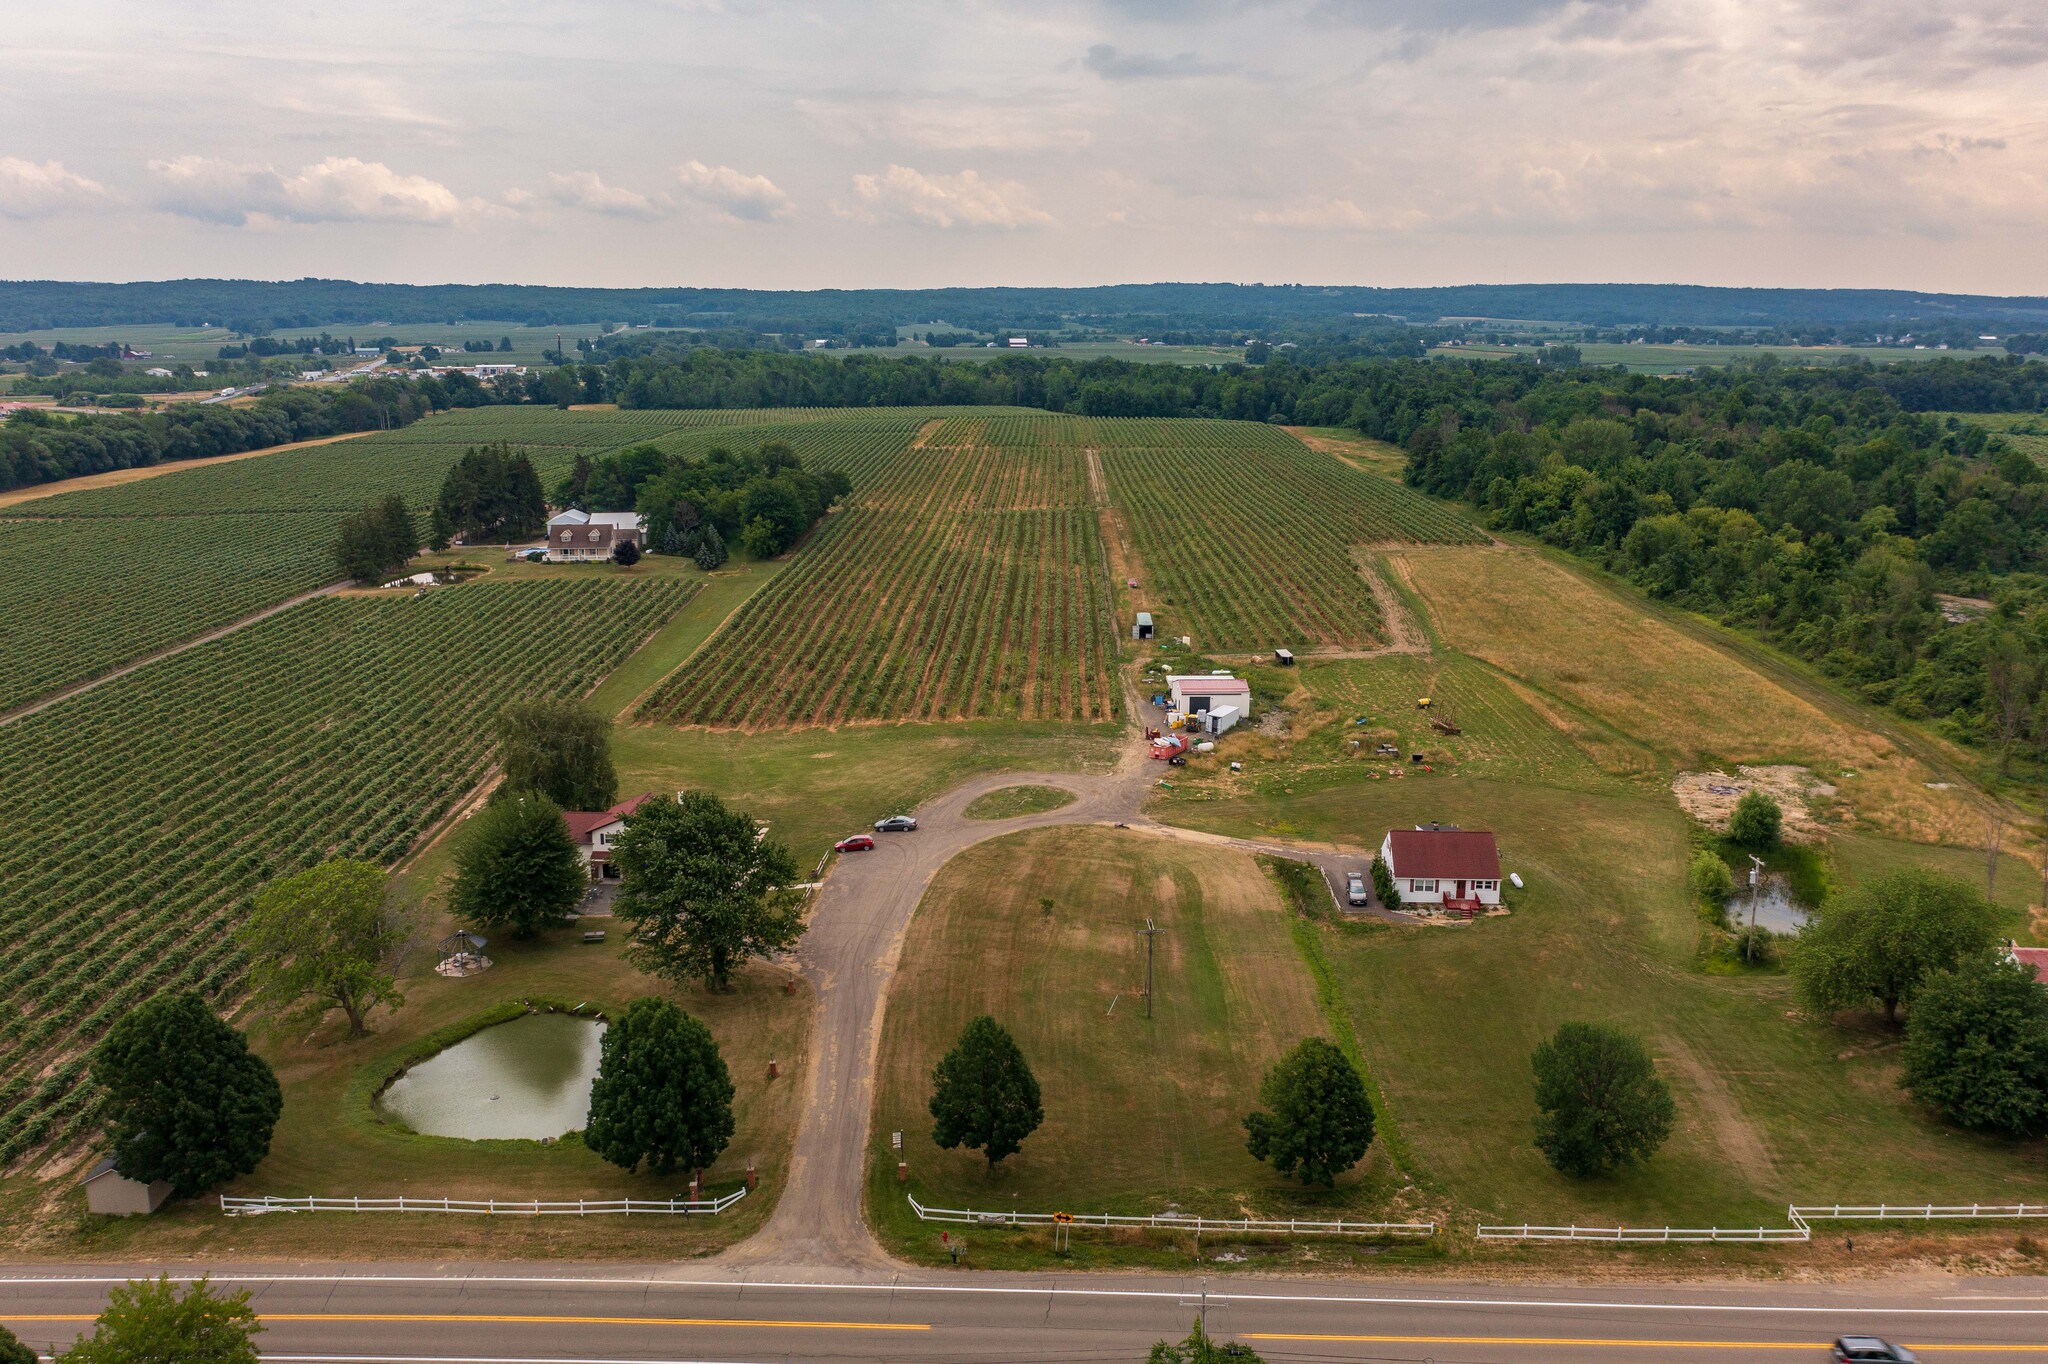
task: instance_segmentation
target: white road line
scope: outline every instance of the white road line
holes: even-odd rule
[[[1121,1289],[1062,1286],[963,1285],[740,1280],[679,1280],[593,1276],[409,1275],[349,1276],[227,1273],[207,1276],[214,1282],[242,1284],[415,1285],[597,1286],[615,1288],[697,1290],[767,1290],[1068,1297],[1180,1301],[1186,1295],[1183,1289]],[[2048,1316],[2048,1308],[1898,1307],[1848,1303],[1800,1305],[1452,1297],[1437,1298],[1247,1292],[1232,1286],[1226,1293],[1234,1303],[1324,1304],[1385,1307],[1437,1308],[1461,1307],[1621,1312],[1637,1311],[1926,1316]],[[80,1276],[0,1277],[0,1286],[118,1285],[131,1281],[126,1277]],[[194,1282],[200,1275],[172,1275],[173,1282]]]

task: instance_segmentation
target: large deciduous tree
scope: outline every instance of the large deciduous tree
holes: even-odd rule
[[[1803,1004],[1820,1014],[1876,1004],[1893,1020],[1929,976],[1991,952],[1997,942],[1996,911],[1971,883],[1920,868],[1905,868],[1887,874],[1828,902],[1797,938],[1790,960]]]
[[[217,1293],[204,1276],[180,1292],[167,1274],[158,1279],[134,1281],[111,1290],[108,1303],[96,1319],[94,1336],[82,1339],[59,1357],[67,1364],[258,1364],[259,1354],[253,1337],[264,1329],[249,1302],[250,1292]]]
[[[1305,1038],[1266,1073],[1258,1095],[1263,1108],[1244,1117],[1248,1151],[1256,1159],[1270,1162],[1279,1174],[1297,1176],[1303,1184],[1333,1185],[1335,1177],[1353,1167],[1365,1154],[1374,1136],[1374,1114],[1363,1080],[1339,1048],[1320,1038]]]
[[[300,1007],[308,1021],[338,1007],[347,1017],[351,1037],[364,1035],[366,1014],[377,1006],[403,1003],[394,977],[398,961],[409,944],[412,913],[390,900],[385,872],[370,862],[337,858],[267,884],[256,896],[253,911],[238,931],[252,963],[252,978],[260,1001],[278,1008]]]
[[[614,903],[614,912],[632,926],[627,956],[648,972],[674,982],[701,980],[714,990],[728,989],[732,971],[747,958],[772,954],[794,944],[805,928],[797,865],[784,844],[760,837],[753,819],[706,792],[689,791],[679,801],[651,800],[630,817],[612,847],[612,861],[624,878]]]
[[[955,1045],[939,1062],[932,1073],[933,1092],[927,1107],[935,1122],[933,1139],[943,1150],[959,1147],[982,1151],[990,1169],[1017,1150],[1044,1119],[1039,1085],[1014,1039],[993,1017],[983,1015],[968,1022]]]
[[[508,928],[516,938],[529,938],[560,920],[581,900],[589,881],[558,805],[539,792],[525,792],[490,802],[465,828],[456,856],[456,878],[450,903],[456,914],[476,926]]]
[[[734,1133],[733,1084],[714,1038],[703,1022],[666,1001],[641,997],[610,1025],[603,1040],[599,1071],[593,1086],[584,1143],[604,1159],[632,1172],[643,1160],[654,1174],[669,1174],[679,1168],[700,1172],[723,1152]]]
[[[40,1356],[34,1349],[22,1343],[12,1331],[0,1325],[0,1364],[39,1364]]]
[[[2014,1136],[2034,1135],[2048,1127],[2048,990],[2037,980],[2033,966],[1989,954],[1968,960],[1952,971],[1938,972],[1926,981],[1915,999],[1907,1026],[1902,1084],[1918,1098],[1962,1126]]]
[[[1659,1077],[1641,1040],[1616,1028],[1584,1023],[1566,1023],[1547,1041],[1538,1045],[1532,1059],[1538,1114],[1535,1144],[1562,1174],[1583,1178],[1607,1173],[1621,1166],[1648,1158],[1668,1138],[1675,1120],[1675,1106],[1668,1085]]]
[[[93,1079],[106,1095],[105,1124],[112,1141],[115,1165],[124,1176],[142,1182],[169,1181],[180,1196],[192,1196],[228,1178],[252,1171],[265,1155],[282,1105],[281,1091],[268,1065],[248,1050],[244,1036],[221,1020],[195,993],[156,996],[121,1018],[95,1048],[90,1062]]]
[[[586,702],[574,700],[531,700],[511,703],[500,709],[496,724],[503,781],[500,792],[504,795],[538,791],[564,810],[602,811],[617,801],[618,781],[610,750],[612,721]]]

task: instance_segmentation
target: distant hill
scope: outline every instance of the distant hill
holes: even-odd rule
[[[1717,288],[1685,285],[1488,285],[1403,289],[1302,285],[1140,284],[1085,288],[770,291],[684,288],[596,289],[495,284],[417,286],[328,280],[266,281],[197,279],[123,284],[0,280],[0,332],[89,326],[211,322],[246,329],[498,320],[540,325],[652,321],[681,326],[722,325],[772,332],[863,325],[943,323],[982,331],[1088,325],[1123,330],[1191,328],[1242,329],[1345,324],[1363,314],[1425,324],[1448,318],[1522,319],[1599,326],[1741,327],[1866,326],[1933,320],[2032,330],[2048,328],[2048,298],[1921,293],[1912,291]]]

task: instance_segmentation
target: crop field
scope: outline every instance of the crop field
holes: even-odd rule
[[[510,697],[581,695],[681,607],[695,589],[674,578],[640,582],[537,582],[449,589],[426,598],[325,599],[296,608],[0,730],[0,806],[12,812],[9,837],[0,848],[0,936],[17,947],[1,970],[0,1161],[78,1132],[89,1119],[81,1051],[127,1008],[167,988],[231,993],[242,965],[229,933],[247,896],[264,881],[336,854],[393,862],[480,777],[490,761],[490,717]]]
[[[1650,775],[1747,763],[1802,763],[1839,788],[1835,814],[1880,833],[1928,842],[1980,844],[1985,832],[1981,811],[1964,787],[1944,785],[1937,773],[1891,738],[1817,688],[1804,689],[1684,630],[1647,608],[1540,554],[1517,548],[1424,548],[1403,550],[1389,558],[1424,600],[1444,642],[1490,664],[1515,682],[1543,718],[1575,739],[1608,771]]]
[[[1360,471],[1271,428],[1242,423],[1131,423],[1115,431],[1125,444],[1102,446],[1101,459],[1109,489],[1152,582],[1145,598],[1167,634],[1191,634],[1196,648],[1212,652],[1264,651],[1275,647],[1360,649],[1383,642],[1384,626],[1369,584],[1351,558],[1352,547],[1368,543],[1473,542],[1484,536],[1453,510],[1387,479]]]
[[[1999,435],[2007,444],[2025,454],[2039,464],[2048,466],[2048,415],[2036,413],[1944,413],[1935,415],[1965,422],[1982,427]]]
[[[396,493],[417,510],[430,506],[449,467],[474,445],[505,438],[530,455],[545,485],[565,473],[576,454],[596,454],[673,428],[661,414],[582,413],[530,408],[470,409],[428,418],[408,428],[259,457],[172,471],[155,478],[21,502],[0,514],[0,676],[0,713],[334,580],[331,542],[340,519],[373,499]]]

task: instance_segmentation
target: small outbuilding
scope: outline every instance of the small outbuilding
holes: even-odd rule
[[[1274,653],[1275,664],[1279,666],[1293,666],[1295,662],[1295,657],[1292,651],[1286,648],[1275,648]]]
[[[1242,718],[1249,718],[1252,709],[1249,683],[1226,673],[1188,675],[1167,674],[1166,681],[1172,708],[1190,716],[1201,714],[1222,706],[1236,706]]]
[[[81,1180],[86,1192],[89,1210],[96,1214],[115,1216],[148,1215],[154,1213],[168,1198],[174,1189],[170,1182],[161,1180],[147,1183],[129,1178],[118,1171],[112,1157],[101,1159]]]
[[[1136,613],[1132,634],[1134,640],[1148,640],[1154,637],[1154,622],[1150,612],[1141,612]]]
[[[1379,853],[1393,876],[1402,906],[1430,906],[1461,913],[1475,913],[1501,904],[1498,844],[1493,833],[1433,825],[1388,831]]]

